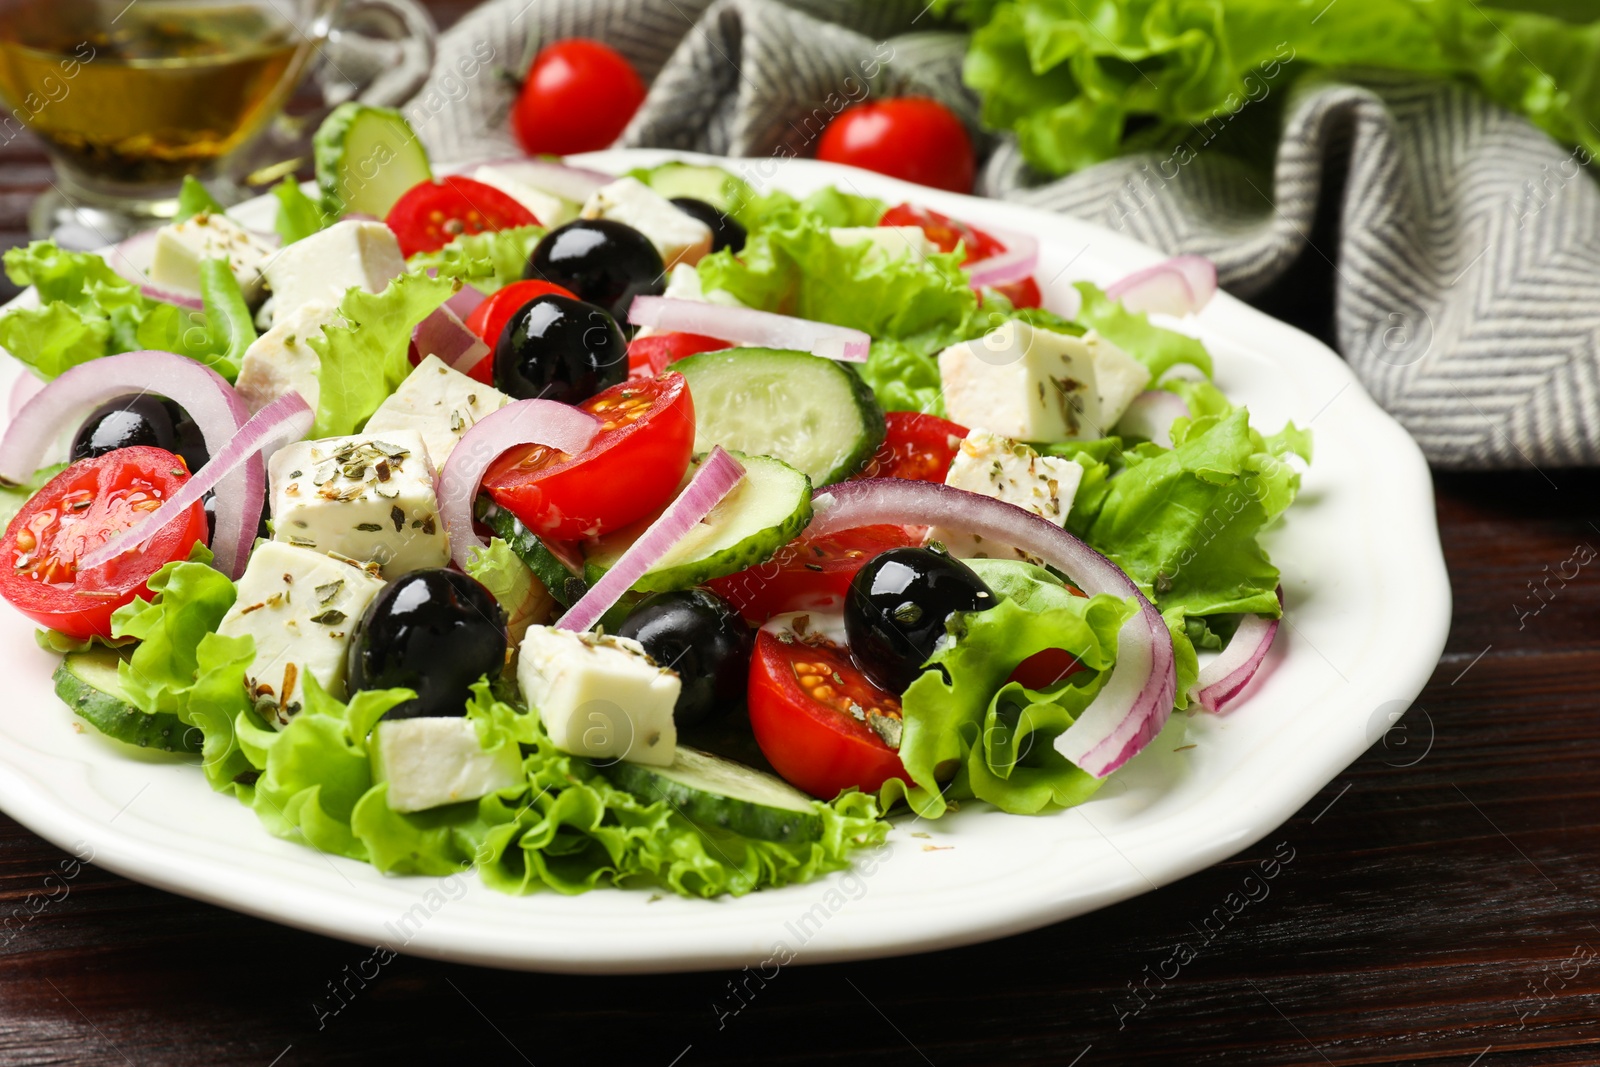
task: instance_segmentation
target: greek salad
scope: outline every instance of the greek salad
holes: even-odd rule
[[[468,868],[507,893],[651,885],[703,898],[804,881],[847,866],[903,810],[931,820],[971,803],[1032,816],[1082,803],[1180,713],[1222,711],[1243,692],[1271,646],[1281,612],[1280,578],[1259,537],[1294,501],[1311,440],[1292,424],[1265,434],[1214,383],[1204,345],[1149,318],[1195,313],[1216,289],[1209,263],[1181,256],[1104,289],[1078,282],[1066,307],[1041,302],[1036,239],[829,188],[803,198],[754,188],[727,170],[679,162],[612,176],[545,158],[492,162],[439,177],[399,113],[348,103],[316,133],[316,188],[282,182],[274,234],[250,231],[190,182],[176,220],[100,257],[40,242],[5,253],[7,274],[39,297],[0,316],[0,345],[24,365],[0,447],[1,597],[39,626],[38,643],[61,656],[55,690],[79,722],[122,744],[174,753],[256,812],[267,832],[396,873],[443,875]]]

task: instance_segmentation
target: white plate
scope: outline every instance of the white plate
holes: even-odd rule
[[[611,973],[738,967],[792,954],[801,962],[844,960],[936,949],[996,938],[1095,910],[1198,871],[1249,846],[1286,820],[1373,742],[1423,686],[1445,644],[1451,594],[1437,537],[1429,471],[1415,444],[1367,395],[1341,360],[1319,342],[1221,293],[1198,317],[1175,325],[1202,338],[1215,358],[1218,385],[1250,407],[1255,425],[1274,431],[1288,418],[1315,429],[1316,456],[1297,505],[1265,541],[1283,572],[1288,621],[1253,692],[1227,716],[1181,716],[1085,806],[1045,817],[1009,816],[975,805],[935,823],[897,819],[883,863],[808,885],[707,902],[630,890],[512,897],[489,891],[472,878],[387,877],[368,866],[276,839],[238,801],[211,792],[196,769],[123,749],[75,725],[50,688],[54,658],[36,648],[26,619],[0,610],[0,663],[9,693],[0,710],[0,809],[59,846],[92,848],[95,862],[143,883],[333,937],[456,961],[524,969]],[[1014,205],[953,195],[812,161],[738,160],[732,164],[753,180],[801,194],[829,184],[896,202],[908,199],[968,220],[1038,234],[1047,303],[1080,277],[1104,283],[1161,258],[1156,252],[1096,226]],[[684,154],[615,151],[581,158],[582,163],[616,172]],[[241,221],[269,229],[274,201],[266,197],[236,209]],[[0,396],[6,395],[17,368],[9,359],[0,373]]]

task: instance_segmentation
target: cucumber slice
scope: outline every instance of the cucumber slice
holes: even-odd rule
[[[584,564],[582,559],[570,557],[563,546],[547,543],[533,533],[512,513],[493,504],[487,496],[479,496],[477,504],[477,518],[508,545],[514,554],[523,561],[562,607],[569,607],[585,594],[587,586],[582,576]]]
[[[820,839],[824,822],[816,810],[816,801],[779,778],[699,750],[678,745],[673,764],[661,768],[618,760],[600,770],[621,788],[649,802],[665,799],[692,821],[742,834],[747,837],[783,843],[802,843]]]
[[[803,352],[753,348],[739,348],[696,354],[669,366],[687,378],[696,408],[696,452],[709,451],[714,444],[753,455],[774,456],[805,473],[816,487],[829,485],[855,473],[869,460],[885,436],[885,419],[870,389],[853,370],[837,362]]]
[[[433,177],[427,155],[415,133],[399,111],[369,106],[352,101],[335,108],[322,123],[313,138],[315,172],[325,214],[335,218],[353,210],[384,219],[397,200],[410,188]]]
[[[732,453],[745,467],[745,476],[694,530],[693,530],[631,587],[637,592],[656,592],[688,588],[763,562],[796,537],[810,522],[812,511],[810,482],[803,474],[782,461],[765,456],[748,456]],[[591,584],[613,565],[654,520],[653,516],[586,545],[585,574]]]
[[[145,713],[124,698],[117,667],[123,657],[111,649],[95,648],[68,654],[54,674],[55,692],[77,714],[107,736],[127,744],[171,752],[197,753],[201,751],[201,733],[185,725],[173,714],[165,712]]]
[[[754,196],[753,190],[745,181],[718,167],[678,162],[669,162],[653,168],[638,168],[630,172],[630,176],[638,179],[664,198],[687,197],[701,200],[724,212],[734,211],[748,203]]]

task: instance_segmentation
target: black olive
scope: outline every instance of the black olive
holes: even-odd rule
[[[730,250],[735,253],[743,250],[747,237],[747,231],[741,224],[708,202],[690,197],[675,197],[670,201],[685,213],[707,225],[712,231],[712,251]]]
[[[598,306],[555,294],[544,294],[523,305],[507,323],[497,341],[494,356],[494,381],[497,388],[519,399],[540,398],[575,404],[625,380],[628,372],[627,343],[612,316]]]
[[[635,296],[661,294],[665,288],[665,268],[659,252],[643,233],[611,219],[577,219],[548,232],[535,247],[523,274],[525,278],[544,280],[567,288],[581,299],[606,309],[630,338],[635,330],[627,324],[629,309]]]
[[[196,424],[182,408],[172,401],[150,394],[130,394],[110,401],[97,408],[84,422],[73,439],[70,456],[73,461],[99,456],[122,448],[138,446],[156,446],[176,454],[184,459],[191,472],[198,470],[209,459],[204,439]]]
[[[857,572],[849,587],[845,608],[846,633],[853,657],[870,680],[887,691],[900,695],[918,676],[946,630],[946,622],[952,613],[987,610],[997,603],[995,596],[972,568],[942,552],[927,548],[905,547],[890,550],[873,558]]]
[[[505,614],[491,593],[472,577],[443,568],[427,568],[406,573],[380,589],[353,630],[347,661],[347,686],[351,693],[367,689],[409,688],[419,695],[384,714],[389,719],[464,715],[470,686],[482,677],[497,678],[504,667],[508,641]]]
[[[741,703],[745,696],[754,638],[749,627],[727,601],[702,588],[654,594],[636,606],[616,632],[639,642],[657,663],[677,672],[682,684],[675,708],[674,721],[680,729],[724,714]]]

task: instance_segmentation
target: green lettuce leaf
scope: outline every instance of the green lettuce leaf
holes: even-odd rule
[[[182,222],[200,214],[223,214],[226,208],[192,175],[184,175],[177,201],[177,210],[172,222]]]
[[[271,189],[279,203],[275,217],[274,227],[281,240],[282,245],[286,246],[320,231],[333,221],[324,216],[318,202],[304,193],[298,181],[292,176],[287,176]]]
[[[1079,282],[1074,285],[1082,297],[1082,306],[1075,319],[1080,325],[1092,328],[1150,369],[1152,382],[1159,381],[1167,371],[1178,365],[1192,366],[1210,378],[1213,372],[1212,361],[1203,344],[1195,338],[1151,324],[1146,313],[1130,311],[1119,301],[1108,298],[1102,290],[1088,282]]]
[[[945,413],[942,395],[942,386],[936,356],[904,342],[888,339],[872,341],[868,361],[856,367],[862,378],[873,391],[883,411],[908,411],[928,413],[943,417]]]
[[[1071,594],[1048,570],[1017,561],[975,560],[968,561],[1001,600],[992,610],[955,616],[950,625],[954,638],[929,659],[944,670],[926,670],[904,693],[900,756],[914,784],[891,779],[879,794],[886,809],[903,798],[920,816],[942,816],[951,802],[975,796],[1011,813],[1032,814],[1073,806],[1091,796],[1101,783],[1056,752],[1054,742],[1098,694],[1116,658],[1118,629],[1137,609],[1133,601],[1104,595],[1087,598]],[[1089,668],[1041,692],[1006,681],[1016,666],[1033,654],[1049,648],[1067,649]]]
[[[518,646],[530,625],[546,621],[551,616],[555,603],[548,590],[503,539],[494,536],[486,550],[475,550],[469,556],[466,572],[489,589],[506,613],[508,630],[512,646]]]
[[[415,273],[435,269],[437,277],[459,279],[489,294],[521,278],[533,249],[546,232],[542,226],[532,225],[498,231],[463,235],[456,238],[439,251],[413,254],[408,261],[408,268]]]
[[[0,346],[48,381],[78,364],[106,355],[137,349],[139,325],[157,304],[143,297],[135,286],[115,273],[106,262],[94,254],[63,251],[50,241],[39,241],[4,253],[4,271],[15,285],[37,287],[40,307],[16,308],[0,316]]]
[[[200,275],[201,290],[209,335],[216,352],[207,359],[202,360],[231,382],[237,377],[245,352],[257,338],[253,316],[246,304],[242,290],[227,261],[219,258],[206,260],[201,264]]]
[[[311,438],[352,435],[410,373],[409,348],[412,330],[456,291],[461,283],[445,277],[431,278],[413,271],[391,281],[381,293],[373,294],[354,287],[348,290],[339,308],[344,321],[328,327],[306,341],[320,357],[319,385],[320,396]]]

